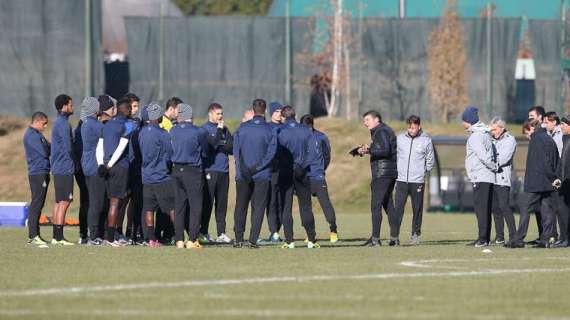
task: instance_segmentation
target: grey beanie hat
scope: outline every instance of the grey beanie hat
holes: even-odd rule
[[[153,121],[158,119],[163,116],[164,112],[164,108],[155,102],[151,102],[146,109],[147,109],[149,121]]]
[[[193,110],[191,106],[187,104],[183,103],[179,104],[177,106],[179,110],[178,119],[180,121],[184,121],[193,119]]]
[[[98,99],[94,97],[85,97],[82,102],[80,106],[81,107],[80,112],[80,119],[83,120],[88,117],[94,115],[98,113],[100,104],[99,103]]]

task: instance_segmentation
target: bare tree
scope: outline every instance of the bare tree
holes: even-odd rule
[[[466,60],[465,37],[463,27],[458,17],[456,9],[456,0],[448,0],[443,16],[437,28],[431,33],[428,48],[428,63],[429,73],[428,86],[431,99],[431,109],[433,117],[439,117],[442,122],[447,123],[449,119],[457,115],[466,104],[468,100],[466,77],[465,78]]]
[[[356,96],[351,93],[353,92],[351,65],[357,63],[361,63],[358,58],[353,59],[352,55],[356,49],[357,42],[353,39],[351,17],[350,13],[343,9],[343,0],[330,0],[330,4],[333,9],[333,16],[323,16],[321,18],[326,20],[327,26],[326,30],[322,30],[323,34],[315,34],[314,37],[318,39],[328,39],[317,53],[308,52],[306,51],[296,57],[298,60],[307,65],[308,69],[316,69],[312,76],[310,81],[313,92],[318,93],[320,102],[321,100],[326,107],[327,115],[330,117],[343,115],[350,119],[355,111],[353,107],[353,100]],[[344,108],[341,108],[341,103]]]

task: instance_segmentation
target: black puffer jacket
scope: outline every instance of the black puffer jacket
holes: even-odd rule
[[[397,138],[393,130],[387,125],[382,123],[371,131],[372,142],[369,149],[372,175],[373,178],[391,178],[396,179],[398,174],[397,171]]]
[[[559,156],[557,146],[553,139],[549,136],[544,128],[538,128],[531,136],[528,149],[524,185],[524,191],[533,193],[554,191],[552,184],[559,176]]]

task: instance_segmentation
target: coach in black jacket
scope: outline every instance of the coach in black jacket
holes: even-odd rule
[[[395,210],[393,202],[392,194],[397,176],[397,148],[396,143],[397,139],[395,133],[390,127],[383,123],[380,114],[375,111],[368,111],[363,116],[364,125],[370,130],[372,141],[371,146],[363,146],[358,150],[361,155],[369,154],[370,158],[372,179],[371,184],[371,191],[372,235],[370,239],[364,243],[364,246],[376,246],[380,245],[380,230],[382,219],[381,212],[382,206],[386,211],[391,228],[398,219],[395,219]],[[394,246],[399,244],[397,239],[391,239],[389,245]]]
[[[524,190],[527,195],[527,202],[521,213],[518,236],[517,238],[519,246],[523,246],[522,242],[528,228],[528,213],[540,210],[542,215],[542,224],[543,232],[537,247],[545,248],[550,247],[550,239],[556,235],[556,206],[558,203],[558,198],[556,190],[560,185],[558,170],[559,163],[558,150],[555,143],[538,121],[531,121],[529,126],[530,140],[527,157],[524,184]]]

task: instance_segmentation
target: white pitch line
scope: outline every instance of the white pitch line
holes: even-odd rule
[[[161,289],[191,287],[218,286],[225,286],[249,284],[279,283],[288,282],[296,282],[300,283],[322,281],[347,280],[370,280],[408,278],[437,277],[459,277],[482,276],[506,274],[547,273],[555,273],[570,272],[570,268],[544,268],[540,269],[491,269],[475,271],[428,272],[414,273],[385,273],[354,275],[320,275],[292,277],[278,277],[214,280],[195,280],[165,283],[153,282],[133,284],[127,284],[96,286],[72,287],[38,289],[20,290],[0,291],[0,297],[19,297],[70,294],[102,292],[131,290],[138,289]]]
[[[363,315],[354,312],[336,311],[318,309],[308,310],[272,309],[238,309],[216,310],[194,310],[190,309],[184,310],[157,310],[131,309],[109,310],[98,309],[84,310],[77,310],[49,311],[22,309],[15,309],[13,310],[0,310],[0,315],[16,317],[37,315],[42,315],[46,316],[56,313],[60,315],[83,316],[108,316],[131,317],[139,317],[143,316],[148,317],[184,317],[182,318],[193,317],[215,316],[222,317],[243,317],[245,316],[269,318],[277,317],[298,318],[318,317],[337,318],[345,319],[346,318],[361,318]]]
[[[407,267],[419,268],[440,269],[466,269],[466,267],[451,266],[443,265],[433,265],[433,263],[461,262],[487,262],[506,261],[510,261],[517,260],[515,261],[530,260],[536,260],[536,258],[524,257],[519,257],[515,258],[489,258],[485,259],[481,258],[477,259],[433,259],[410,261],[404,261],[399,264]],[[570,260],[570,257],[545,257],[541,259],[558,260]]]

